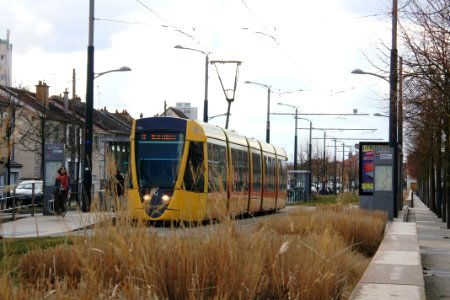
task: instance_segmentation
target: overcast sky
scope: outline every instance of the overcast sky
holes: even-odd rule
[[[341,138],[388,139],[388,118],[374,117],[374,113],[387,113],[389,87],[387,82],[373,76],[350,74],[356,67],[371,72],[377,72],[372,63],[388,71],[382,60],[388,57],[391,40],[391,0],[339,0],[317,1],[287,0],[272,1],[262,0],[96,0],[94,34],[95,58],[95,73],[128,66],[132,72],[107,74],[95,80],[94,108],[105,107],[110,111],[126,109],[133,117],[138,118],[140,113],[147,117],[163,112],[165,100],[169,106],[175,106],[176,102],[189,102],[198,109],[199,120],[203,115],[205,72],[205,55],[194,51],[174,49],[176,44],[210,53],[209,60],[241,61],[235,99],[231,106],[229,129],[265,141],[267,106],[267,89],[259,85],[243,84],[247,80],[271,86],[271,113],[295,113],[293,108],[277,105],[278,101],[299,107],[299,114],[326,113],[353,113],[354,109],[371,116],[300,116],[311,119],[315,128],[374,128],[378,131],[347,131],[327,130],[327,136]],[[72,93],[72,69],[76,70],[76,93],[85,101],[89,1],[69,0],[60,1],[0,0],[0,38],[6,39],[6,29],[10,29],[10,41],[13,45],[13,86],[27,87],[32,91],[39,80],[45,80],[50,87],[50,94],[60,94],[67,88]],[[294,144],[294,117],[287,115],[271,115],[271,142],[285,149],[292,161]],[[209,65],[209,116],[226,113],[227,103],[214,65]],[[227,89],[234,80],[235,63],[218,65],[221,78]],[[304,151],[309,135],[309,130],[299,130],[299,145]],[[313,144],[323,144],[323,131],[313,130]],[[216,117],[210,122],[225,127],[225,117]],[[299,120],[298,127],[309,127],[308,121]],[[345,144],[356,144],[348,139]],[[329,148],[330,157],[333,149]]]

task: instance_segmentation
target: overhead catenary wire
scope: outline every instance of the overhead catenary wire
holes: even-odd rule
[[[165,23],[174,30],[190,38],[197,44],[204,49],[206,49],[196,38],[196,37],[192,35],[187,33],[167,20],[157,13],[156,12],[156,11],[152,9],[147,5],[141,1],[139,0],[134,0],[137,2]]]

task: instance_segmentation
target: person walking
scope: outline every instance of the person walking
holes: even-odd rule
[[[117,211],[123,204],[123,200],[125,179],[123,174],[122,174],[120,170],[116,170],[115,179],[115,191],[113,190],[114,199],[114,203],[113,208],[112,206],[113,211]]]
[[[58,174],[55,180],[55,183],[53,191],[54,199],[55,211],[56,215],[64,217],[66,213],[66,206],[65,206],[68,197],[70,184],[70,180],[66,170],[64,166],[61,166],[58,170]]]
[[[124,193],[124,177],[120,170],[117,170],[116,173],[116,188],[117,196],[121,197]]]

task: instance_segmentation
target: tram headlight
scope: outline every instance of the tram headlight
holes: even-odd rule
[[[143,205],[145,209],[149,209],[151,201],[151,197],[152,198],[150,194],[146,194],[142,196],[143,200]]]
[[[164,194],[161,198],[163,204],[167,205],[171,198],[169,194]]]

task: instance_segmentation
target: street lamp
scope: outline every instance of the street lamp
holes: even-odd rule
[[[309,147],[308,151],[309,165],[309,198],[311,201],[312,191],[311,193],[312,175],[312,122],[310,119],[304,118],[296,118],[299,119],[309,121],[310,124],[309,129]]]
[[[389,80],[377,74],[370,74],[366,72],[360,72],[361,70],[357,69],[352,71],[353,74],[366,74],[375,76],[383,79],[389,82],[390,91],[389,98],[389,147],[394,148],[393,169],[393,216],[395,219],[398,215],[398,211],[401,207],[399,197],[400,193],[398,192],[399,186],[399,171],[398,173],[399,165],[399,145],[397,128],[398,130],[398,107],[397,103],[398,97],[398,61],[397,38],[398,8],[398,0],[392,0],[392,26],[390,60],[390,73]]]
[[[201,53],[205,55],[205,84],[204,101],[203,118],[203,122],[207,123],[209,119],[208,118],[208,73],[209,67],[208,69],[209,61],[209,54],[212,52],[208,52],[197,49],[185,47],[180,45],[177,45],[173,48],[180,49],[189,50]]]
[[[122,67],[118,69],[110,70],[103,72],[98,73],[94,73],[94,79],[95,79],[105,74],[115,72],[124,72],[131,71],[131,68],[130,68],[126,66],[122,66]]]
[[[270,143],[270,100],[271,86],[269,85],[264,84],[256,82],[250,81],[246,81],[243,83],[248,84],[253,84],[261,86],[267,88],[268,92],[267,101],[267,112],[266,131],[266,142],[269,143]]]
[[[369,75],[377,77],[382,79],[388,82],[390,81],[385,77],[381,75],[375,73],[363,71],[362,69],[356,68],[358,69],[354,69],[351,73],[353,74],[362,75]]]
[[[84,190],[82,194],[82,211],[85,212],[89,211],[91,196],[92,172],[92,160],[93,118],[93,110],[94,76],[94,12],[94,0],[89,0],[89,31],[87,55],[87,73],[86,96],[85,121],[84,140],[84,163],[83,184]]]
[[[278,105],[282,105],[290,107],[295,109],[295,128],[294,151],[294,170],[297,170],[297,152],[298,144],[297,127],[298,109],[298,108],[299,107],[288,104],[282,103],[277,103]]]
[[[231,115],[231,112],[230,114],[225,113],[221,114],[215,115],[208,117],[208,120],[210,120],[216,117],[223,116]]]
[[[93,73],[93,45],[91,52],[87,51],[92,54],[88,54],[88,76],[86,100],[85,122],[84,145],[84,164],[83,183],[84,193],[82,193],[82,211],[85,212],[89,211],[91,200],[92,172],[92,152],[93,130],[93,87],[95,79],[105,74],[115,72],[124,72],[131,71],[131,68],[124,66],[120,68],[97,73]]]
[[[397,53],[395,47],[394,37],[393,40],[393,49],[391,51],[391,72],[389,80],[385,77],[374,73],[362,71],[361,69],[356,69],[351,72],[353,74],[362,74],[374,76],[382,79],[389,83],[390,87],[389,106],[389,115],[387,116],[389,119],[389,147],[393,148],[394,152],[393,163],[393,216],[395,219],[398,215],[399,203],[399,155],[398,126],[398,116],[399,112],[397,102],[398,94],[397,85]],[[381,116],[381,114],[376,114],[377,116]]]
[[[130,67],[122,67],[119,69],[98,73],[94,73],[94,16],[95,0],[89,0],[88,33],[87,62],[87,75],[86,94],[85,117],[84,142],[84,156],[83,165],[84,169],[83,178],[83,185],[84,191],[82,194],[82,211],[85,212],[89,211],[91,200],[92,172],[92,153],[93,131],[93,110],[94,88],[94,79],[107,73],[114,72],[130,71]]]

